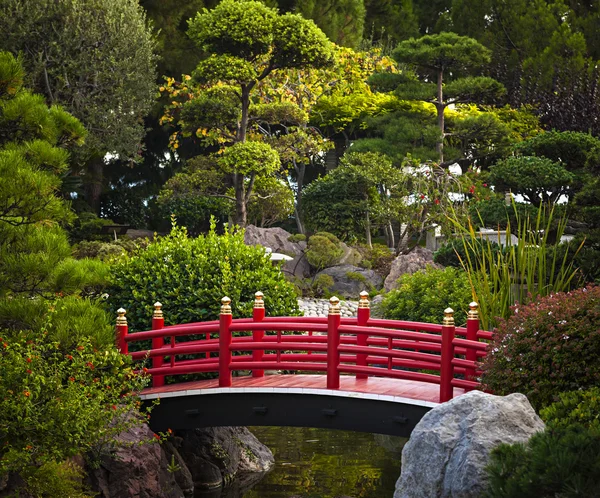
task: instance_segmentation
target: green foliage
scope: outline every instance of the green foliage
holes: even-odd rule
[[[575,425],[536,433],[530,439],[527,444],[501,445],[492,451],[490,462],[486,470],[489,478],[489,488],[484,496],[488,498],[553,498],[557,496],[568,498],[583,497],[592,498],[596,496],[600,479],[600,432]]]
[[[588,428],[593,428],[600,431],[600,388],[593,387],[589,389],[560,393],[558,401],[541,410],[540,415],[546,424],[553,428],[565,428],[575,425],[582,425]]]
[[[113,239],[113,234],[106,232],[107,233],[102,233],[104,225],[105,226],[114,224],[113,220],[100,218],[96,214],[89,212],[82,212],[78,217],[69,231],[70,237],[72,242],[77,242],[85,240],[107,241]]]
[[[597,361],[600,350],[600,338],[597,333],[600,322],[600,288],[589,287],[565,293],[554,293],[525,305],[517,305],[512,308],[513,314],[507,319],[501,321],[495,330],[494,338],[483,364],[483,384],[497,395],[519,392],[526,394],[534,407],[540,409],[556,401],[559,393],[581,389],[586,389],[596,386],[600,380],[600,366]]]
[[[381,304],[381,308],[385,318],[433,323],[441,323],[443,316],[444,309],[451,307],[455,312],[455,321],[458,326],[466,322],[466,311],[472,299],[471,291],[467,277],[463,271],[453,268],[437,269],[428,265],[427,269],[418,271],[412,274],[403,275],[398,279],[396,288],[388,293]]]
[[[327,297],[330,293],[330,289],[335,284],[334,279],[330,275],[324,274],[320,274],[314,278],[311,284],[312,295],[315,297]]]
[[[171,324],[210,320],[218,318],[221,297],[226,296],[231,298],[234,317],[251,316],[255,292],[260,290],[265,296],[265,306],[269,315],[290,315],[298,312],[296,297],[294,290],[261,247],[245,245],[242,231],[227,231],[222,235],[215,234],[214,223],[209,234],[193,239],[188,237],[185,228],[174,227],[170,235],[151,242],[143,252],[125,257],[112,265],[112,284],[108,291],[109,305],[112,310],[122,307],[126,308],[130,330],[137,331],[150,329],[153,302],[160,301],[163,305],[166,323]]]
[[[224,172],[231,173],[241,174],[245,176],[255,174],[267,176],[273,173],[279,168],[280,164],[279,155],[270,145],[260,142],[239,142],[226,148],[219,159],[219,163]]]
[[[108,445],[113,437],[127,427],[140,424],[140,420],[133,415],[139,402],[131,394],[139,391],[146,383],[145,379],[133,373],[130,361],[113,347],[106,347],[99,351],[86,338],[75,341],[76,347],[65,348],[50,338],[50,334],[37,331],[33,334],[18,333],[6,335],[4,330],[0,348],[0,389],[7,394],[0,399],[0,439],[3,443],[0,449],[0,473],[11,471],[19,472],[25,469],[53,462],[61,462],[70,457],[90,450],[98,445]]]
[[[513,202],[514,215],[517,221],[516,226],[507,219],[505,245],[502,251],[495,250],[493,244],[500,242],[495,234],[483,235],[476,230],[470,219],[466,228],[463,221],[453,220],[454,225],[462,240],[466,259],[461,263],[468,275],[474,296],[480,307],[480,319],[484,329],[491,330],[500,318],[507,319],[511,314],[510,307],[516,302],[525,304],[540,296],[547,296],[557,292],[569,290],[576,281],[577,271],[574,267],[574,261],[566,259],[566,252],[561,259],[557,251],[553,251],[549,258],[550,234],[557,240],[561,239],[566,223],[566,217],[555,219],[556,212],[554,207],[548,209],[544,206],[537,209],[533,215],[520,216]]]
[[[374,243],[371,247],[364,245],[359,245],[357,249],[362,256],[360,266],[368,269],[372,269],[384,278],[390,273],[392,263],[395,257],[394,252],[390,250],[390,248],[384,244]]]
[[[516,194],[520,194],[529,202],[537,206],[546,203],[554,203],[563,195],[569,193],[569,186],[576,177],[562,164],[543,157],[529,156],[518,156],[505,159],[498,162],[490,169],[489,181],[496,187],[497,191],[510,191]]]
[[[340,244],[339,239],[332,234],[325,232],[319,232],[308,239],[307,247],[305,255],[310,265],[318,271],[325,268],[333,266],[338,263],[343,255],[344,251]]]
[[[468,260],[465,250],[470,250],[470,246],[466,248],[462,240],[453,238],[435,251],[433,256],[434,262],[443,266],[449,266],[461,269],[463,269],[463,262]],[[468,258],[473,258],[476,252],[480,252],[484,250],[483,245],[488,245],[483,240],[478,240],[473,244],[477,245],[477,251],[472,251]],[[494,259],[496,253],[502,250],[500,245],[491,241],[490,246]]]
[[[288,236],[288,241],[293,242],[299,242],[306,241],[306,235],[302,234],[294,234],[289,237]]]
[[[22,473],[21,478],[23,478],[28,493],[35,497],[56,496],[67,496],[70,498],[92,498],[93,494],[88,491],[84,482],[85,474],[83,470],[76,464],[69,461],[58,463],[51,461],[44,464],[37,468],[28,469]]]
[[[255,181],[254,188],[248,206],[248,221],[256,226],[264,227],[268,227],[278,222],[287,220],[294,212],[294,194],[287,184],[274,177],[258,177]]]

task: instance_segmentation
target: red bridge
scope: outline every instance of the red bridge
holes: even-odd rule
[[[466,327],[455,327],[452,308],[445,309],[442,325],[371,318],[367,292],[361,294],[356,318],[341,318],[339,300],[331,297],[328,317],[265,317],[263,294],[257,291],[252,318],[232,319],[230,298],[222,298],[220,320],[165,327],[160,303],[155,304],[151,330],[129,334],[124,309],[118,311],[117,327],[120,349],[126,353],[130,344],[136,342],[147,344],[144,349],[128,353],[136,360],[151,359],[147,371],[152,377],[152,387],[143,391],[142,399],[160,398],[161,402],[152,413],[151,425],[154,430],[179,429],[224,425],[280,425],[326,427],[403,435],[408,435],[423,415],[434,406],[470,390],[478,388],[478,361],[486,354],[487,342],[493,337],[490,332],[480,330],[476,303],[471,303]],[[165,377],[211,372],[217,378],[165,384]]]

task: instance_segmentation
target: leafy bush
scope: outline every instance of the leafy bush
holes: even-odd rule
[[[410,275],[406,274],[400,277],[397,282],[397,288],[387,294],[381,304],[381,309],[385,318],[434,323],[441,323],[444,309],[451,306],[455,312],[455,321],[457,325],[466,323],[466,311],[472,299],[471,289],[466,273],[460,270],[450,267],[443,269],[438,269],[428,266],[425,270],[421,270]]]
[[[483,382],[486,388],[499,395],[517,392],[525,393],[535,408],[540,409],[557,400],[558,393],[593,387],[600,383],[600,333],[600,287],[589,287],[566,293],[558,293],[542,298],[523,306],[519,305],[512,308],[514,314],[507,320],[502,320],[495,330],[493,342],[483,363]]]
[[[73,242],[76,242],[84,240],[103,240],[107,241],[112,239],[113,235],[108,233],[102,233],[103,226],[115,224],[112,220],[100,218],[93,213],[88,212],[84,212],[79,214],[78,218],[75,222],[73,227],[70,231],[70,237]]]
[[[362,260],[360,264],[361,267],[374,270],[376,272],[384,278],[390,273],[392,263],[396,255],[386,246],[387,245],[374,243],[371,247],[364,245],[359,245],[357,248],[362,256]]]
[[[522,444],[509,445],[504,443],[492,451],[490,462],[486,469],[489,477],[489,486],[485,497],[490,498],[577,498],[582,497],[593,498],[598,496],[598,484],[600,480],[600,432],[580,426],[569,426],[540,432],[532,436],[526,445]]]
[[[226,295],[232,299],[233,317],[251,316],[255,291],[263,291],[267,313],[272,316],[298,314],[296,295],[292,284],[288,283],[278,268],[273,265],[262,247],[245,245],[242,231],[227,231],[222,235],[216,235],[214,221],[208,234],[194,239],[188,237],[186,229],[175,226],[169,235],[150,243],[146,249],[137,254],[126,256],[112,265],[112,284],[108,290],[110,307],[113,311],[120,307],[125,307],[131,331],[150,329],[153,302],[160,301],[163,305],[166,324],[173,324],[218,319],[221,298]]]
[[[288,237],[288,241],[293,242],[297,242],[306,241],[306,235],[302,234],[293,234]]]
[[[305,255],[309,264],[318,270],[333,266],[339,262],[344,252],[340,244],[339,239],[332,234],[325,232],[319,232],[309,238]]]
[[[552,427],[560,427],[565,428],[571,425],[579,424],[589,428],[593,427],[600,431],[600,388],[594,387],[590,389],[568,392],[559,394],[559,401],[541,410],[540,415],[546,424]]]
[[[100,241],[94,241],[84,240],[75,245],[72,250],[73,255],[76,259],[95,258],[105,261],[125,253],[131,253],[148,246],[149,239],[139,239],[133,240],[126,238],[122,238],[115,241],[106,242]]]
[[[335,283],[333,278],[329,275],[325,274],[321,274],[316,277],[312,282],[311,288],[313,297],[327,297],[330,293],[330,289]]]

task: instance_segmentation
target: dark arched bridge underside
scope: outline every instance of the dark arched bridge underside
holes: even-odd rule
[[[147,403],[159,397],[161,403],[153,409],[150,424],[154,431],[178,430],[217,426],[299,426],[358,431],[408,437],[421,418],[432,408],[439,404],[439,386],[432,384],[400,379],[373,378],[357,380],[354,376],[343,376],[338,390],[325,389],[325,375],[269,375],[262,378],[243,377],[235,378],[233,387],[219,388],[217,379],[175,384],[145,390],[141,396]],[[455,388],[455,396],[464,393],[463,389]]]

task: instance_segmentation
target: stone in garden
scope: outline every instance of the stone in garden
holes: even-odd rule
[[[399,254],[392,263],[390,274],[385,278],[384,288],[387,292],[395,288],[396,288],[396,282],[401,275],[408,274],[412,274],[430,265],[436,268],[441,268],[443,267],[433,262],[433,253],[426,249],[418,246],[408,254]]]
[[[502,397],[473,391],[440,405],[429,411],[416,426],[403,450],[401,475],[396,484],[395,498],[480,498],[487,486],[485,467],[488,463],[491,450],[501,443],[524,443],[535,433],[544,430],[544,424],[536,414],[526,397],[520,393]]]
[[[269,228],[262,228],[252,225],[248,225],[245,230],[244,241],[248,245],[260,245],[266,248],[270,248],[274,252],[282,253],[293,257],[293,260],[285,262],[282,266],[282,270],[284,274],[291,275],[301,278],[307,278],[310,274],[310,266],[304,255],[304,251],[306,248],[306,242],[302,241],[296,242],[292,242],[288,240],[292,234],[279,227]]]
[[[371,288],[380,289],[383,283],[382,277],[374,271],[350,265],[342,265],[328,268],[327,268],[318,273],[316,278],[323,274],[331,276],[335,283],[328,290],[339,297],[358,298],[360,292]]]

